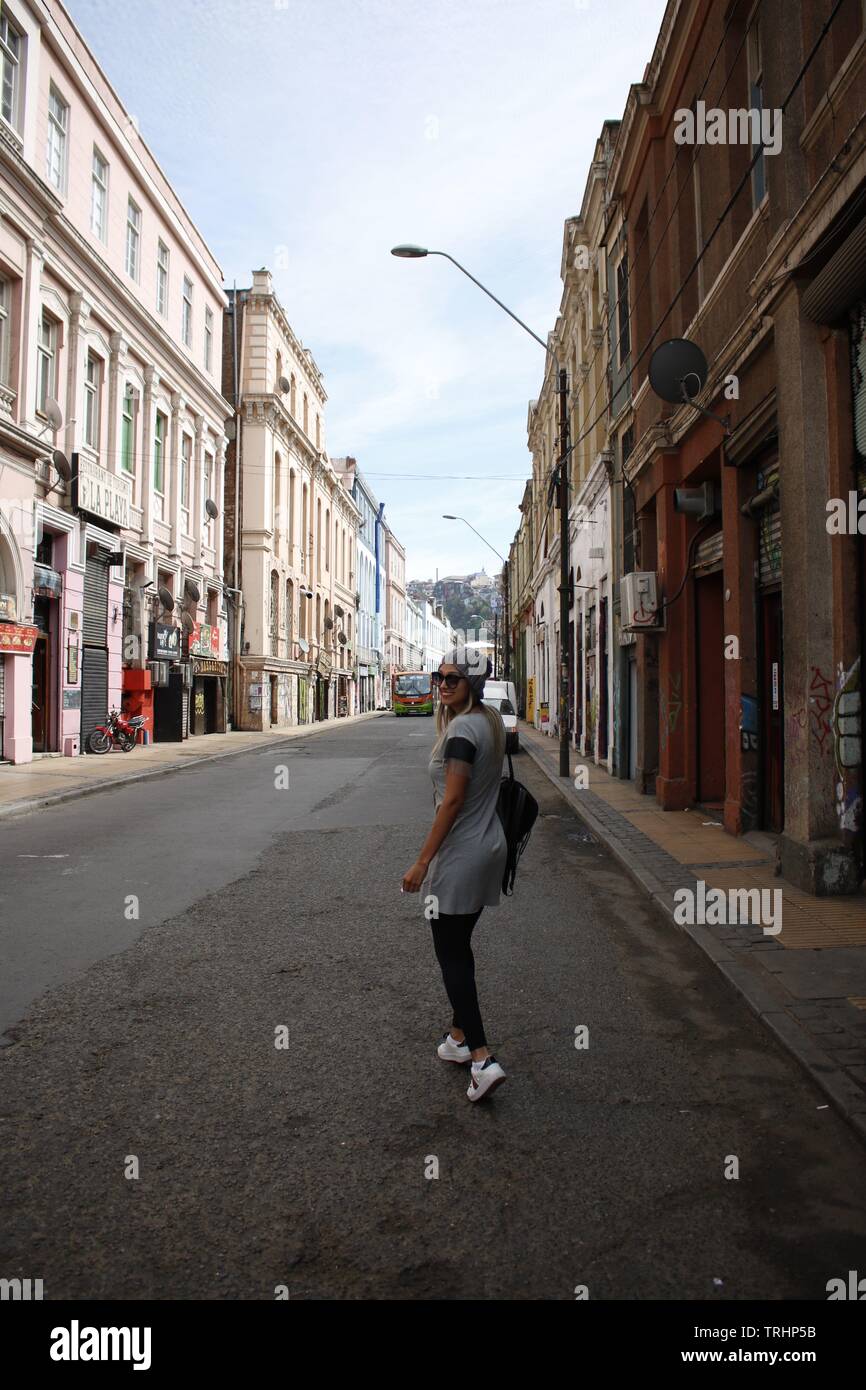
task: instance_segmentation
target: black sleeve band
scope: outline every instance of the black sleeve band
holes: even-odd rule
[[[456,736],[448,739],[445,744],[444,751],[444,760],[453,759],[472,764],[476,756],[476,746],[469,740],[462,737]]]

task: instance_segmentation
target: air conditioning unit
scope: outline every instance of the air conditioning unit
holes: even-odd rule
[[[153,688],[168,686],[169,682],[169,669],[170,663],[166,661],[148,661],[148,668],[151,674],[151,680]]]
[[[659,611],[657,585],[657,578],[655,572],[635,572],[625,575],[620,579],[621,624],[622,629],[628,631],[658,630],[664,627],[663,618]]]

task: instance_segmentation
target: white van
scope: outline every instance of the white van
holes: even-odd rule
[[[506,729],[506,752],[515,753],[520,750],[517,722],[517,700],[515,684],[510,681],[488,679],[485,683],[483,699],[484,703],[498,709]]]

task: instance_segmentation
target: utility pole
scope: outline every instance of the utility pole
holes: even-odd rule
[[[560,679],[559,720],[559,776],[570,777],[568,709],[569,675],[571,660],[569,633],[569,497],[567,457],[569,450],[569,428],[567,408],[567,373],[563,367],[559,370],[558,389],[560,422],[558,471],[560,523]]]

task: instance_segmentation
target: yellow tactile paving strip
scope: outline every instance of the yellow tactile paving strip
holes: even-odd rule
[[[790,949],[825,949],[835,947],[866,946],[866,892],[844,897],[819,898],[808,895],[774,874],[766,854],[742,838],[728,835],[721,824],[707,825],[708,815],[692,810],[678,812],[662,811],[652,800],[636,792],[630,784],[614,778],[596,766],[572,754],[572,764],[589,767],[589,790],[710,887],[782,889],[782,931],[771,939]],[[555,759],[558,755],[555,741],[522,728],[521,732],[539,752]],[[724,868],[728,862],[739,867]]]

